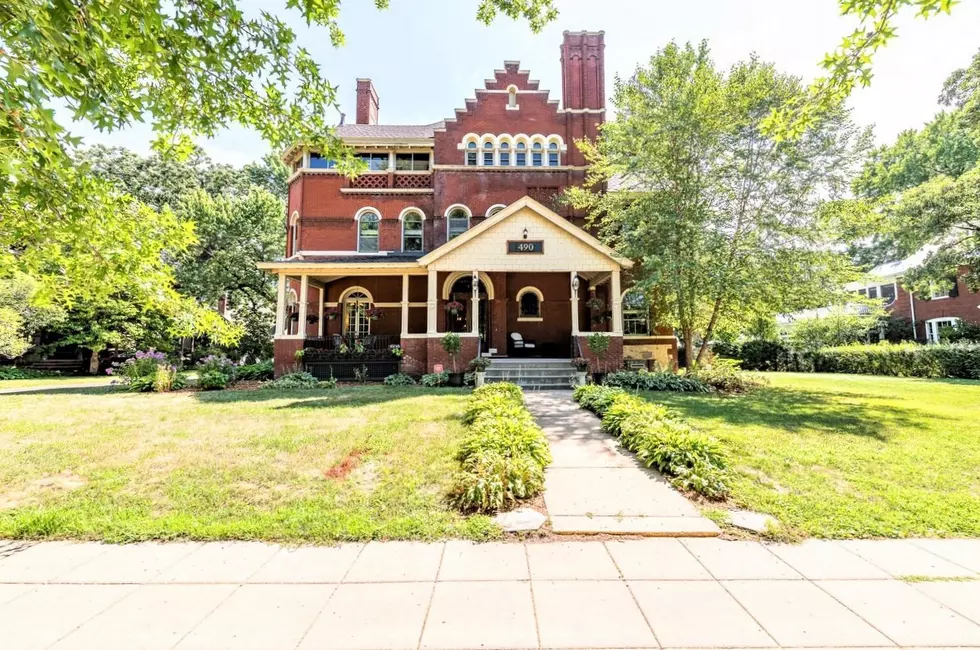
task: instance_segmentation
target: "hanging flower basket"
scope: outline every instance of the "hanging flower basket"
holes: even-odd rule
[[[307,315],[307,323],[310,324],[314,324],[318,323],[319,319],[315,314],[311,314]]]
[[[330,307],[324,310],[324,314],[328,321],[333,321],[340,317],[341,311],[340,307]]]
[[[446,311],[454,315],[460,313],[465,308],[463,304],[464,303],[455,300],[448,302],[445,306]]]
[[[597,311],[605,309],[605,302],[601,299],[597,297],[593,297],[586,301],[586,305],[590,310]]]
[[[384,317],[385,313],[384,309],[375,307],[372,307],[365,310],[365,316],[372,321],[380,319]]]

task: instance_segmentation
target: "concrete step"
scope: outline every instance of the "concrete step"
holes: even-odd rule
[[[576,374],[574,370],[565,369],[496,369],[490,368],[485,373],[488,377],[492,376],[523,377],[554,377],[573,376]]]
[[[538,369],[549,369],[574,370],[574,366],[567,362],[563,363],[549,362],[545,363],[509,363],[505,364],[491,363],[487,370],[493,370]]]

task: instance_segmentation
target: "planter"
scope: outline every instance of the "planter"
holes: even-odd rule
[[[464,379],[465,373],[449,373],[447,385],[451,387],[462,387],[464,384]]]
[[[474,378],[474,388],[478,388],[484,385],[485,381],[485,372],[476,372]]]
[[[586,384],[587,380],[587,371],[576,371],[576,385],[582,386]]]
[[[592,375],[593,379],[593,383],[598,384],[602,384],[604,380],[606,373],[602,372],[597,372]]]

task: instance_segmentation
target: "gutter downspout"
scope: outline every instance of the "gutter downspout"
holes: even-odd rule
[[[913,336],[914,341],[917,339],[916,326],[916,322],[914,304],[914,298],[913,293],[910,289],[909,293],[912,324]]]

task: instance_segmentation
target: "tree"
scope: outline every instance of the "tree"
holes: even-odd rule
[[[156,303],[175,298],[162,252],[185,248],[193,238],[189,229],[165,212],[142,209],[77,161],[78,138],[71,136],[50,106],[63,104],[73,120],[84,120],[101,130],[114,131],[139,121],[149,122],[157,135],[153,147],[171,157],[186,158],[193,154],[193,137],[213,135],[233,123],[253,128],[276,149],[298,141],[319,147],[350,174],[362,167],[335,136],[329,109],[336,108],[336,91],[308,52],[296,45],[296,35],[284,22],[266,10],[248,17],[234,0],[106,0],[79,3],[22,0],[0,4],[0,224],[0,278],[22,271],[40,282],[38,298],[66,303],[97,300],[127,292],[134,281]],[[498,13],[527,20],[535,31],[555,15],[551,0],[481,0],[477,17],[488,22]],[[308,23],[324,27],[334,45],[340,46],[345,38],[337,23],[341,0],[285,0],[286,8],[299,11]],[[218,325],[203,314],[191,314],[188,321]],[[376,7],[385,8],[389,0],[375,0]]]
[[[36,305],[34,299],[38,290],[37,283],[28,276],[19,273],[11,278],[0,280],[0,357],[14,358],[22,355],[31,347],[31,339],[36,333],[61,321],[64,316],[63,310],[55,306]]]
[[[795,349],[814,351],[824,347],[844,345],[867,341],[872,330],[876,330],[884,315],[883,309],[879,306],[865,308],[861,313],[841,307],[835,307],[825,316],[800,319],[795,322],[789,336],[790,341]]]
[[[616,79],[613,100],[617,119],[604,125],[597,143],[579,142],[591,164],[588,181],[595,189],[615,177],[614,191],[605,194],[591,189],[572,189],[567,196],[576,207],[586,209],[605,241],[639,263],[634,281],[669,304],[673,323],[680,330],[690,356],[697,336],[708,341],[726,318],[748,323],[757,318],[823,304],[841,296],[841,284],[857,276],[847,258],[831,249],[831,232],[825,228],[818,209],[823,198],[844,192],[851,172],[870,136],[859,131],[840,107],[792,141],[778,141],[761,130],[771,110],[803,93],[799,81],[754,58],[734,66],[727,76],[714,69],[707,45],[681,47],[672,43],[657,53],[627,81]]]

